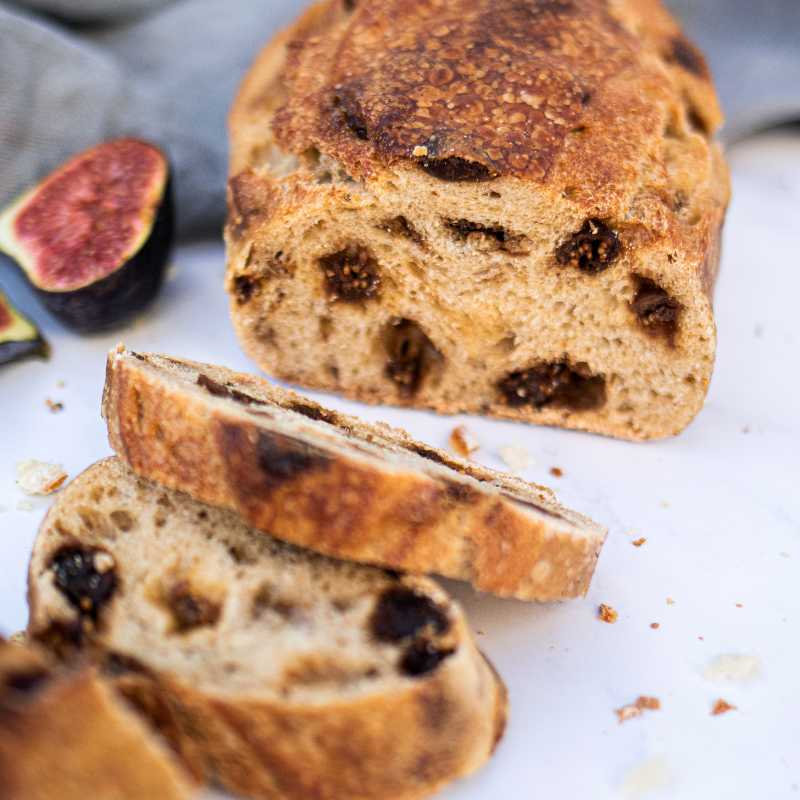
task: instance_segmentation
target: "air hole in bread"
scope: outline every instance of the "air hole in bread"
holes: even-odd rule
[[[430,374],[441,367],[443,358],[429,338],[418,324],[408,319],[393,319],[383,330],[382,340],[387,357],[385,375],[397,385],[400,397],[411,397],[418,391],[421,385]]]
[[[380,230],[384,231],[395,237],[408,239],[419,246],[424,246],[424,239],[419,233],[408,221],[404,215],[400,215],[385,220],[376,227]]]
[[[432,158],[424,158],[419,161],[421,168],[428,174],[442,181],[455,182],[484,182],[496,179],[500,175],[483,164],[465,159],[457,156],[452,156],[440,159]]]
[[[331,98],[331,104],[334,110],[334,116],[338,125],[346,129],[357,138],[363,141],[369,141],[369,135],[366,122],[360,106],[349,91],[341,91],[333,94]]]
[[[502,197],[500,193],[495,191],[491,191],[488,196],[493,199],[498,199]]]
[[[196,592],[192,591],[187,581],[180,581],[169,590],[166,600],[166,606],[171,615],[173,622],[173,632],[182,633],[201,627],[210,627],[215,625],[219,619],[221,611],[221,605]]]
[[[281,682],[284,694],[296,687],[343,687],[365,678],[375,677],[379,672],[374,666],[352,662],[329,652],[328,654],[309,654],[297,658],[284,669]]]
[[[251,275],[238,275],[233,280],[233,294],[238,305],[244,305],[254,297],[258,295],[261,287],[261,280]]]
[[[205,389],[213,396],[218,397],[228,398],[244,405],[251,405],[264,406],[268,404],[240,391],[229,385],[224,385],[217,382],[205,375],[200,373],[196,381],[197,385]]]
[[[111,520],[118,529],[123,532],[127,532],[131,530],[135,521],[128,512],[121,510],[115,510],[109,514]]]
[[[55,585],[75,608],[82,614],[96,620],[100,611],[110,600],[118,586],[118,581],[113,557],[104,551],[68,546],[57,551],[50,564]]]
[[[420,594],[406,587],[397,587],[386,590],[377,602],[370,619],[370,628],[375,639],[389,643],[396,643],[425,634],[429,637],[445,634],[450,628],[452,623],[445,610],[436,604],[430,597]]]
[[[704,78],[708,78],[708,69],[705,61],[699,50],[690,42],[682,36],[676,36],[671,40],[669,48],[665,55],[667,60],[682,67],[691,73],[699,77]]]
[[[586,221],[581,230],[571,236],[558,248],[556,255],[558,262],[564,266],[574,267],[585,273],[596,274],[609,268],[620,255],[622,248],[620,237],[607,225],[598,219],[591,219]]]
[[[497,384],[499,391],[506,405],[518,408],[528,406],[538,409],[549,407],[578,411],[591,410],[601,407],[606,401],[605,382],[603,377],[592,374],[585,363],[572,364],[565,361],[547,363],[541,362],[520,371],[513,372]]]
[[[278,595],[274,587],[266,583],[261,585],[253,597],[252,610],[252,614],[254,618],[259,619],[269,612],[273,612],[284,620],[290,620],[297,615],[298,610],[298,606],[294,603]]]
[[[510,232],[500,226],[489,226],[463,219],[451,220],[445,218],[444,223],[447,228],[454,233],[457,239],[468,244],[477,249],[489,252],[494,251],[500,251],[515,255],[527,255],[530,251],[530,242],[526,236]]]
[[[323,341],[327,341],[333,330],[334,324],[332,318],[323,316],[319,320],[320,335]]]
[[[641,275],[633,274],[634,288],[633,298],[630,304],[631,311],[635,314],[640,325],[650,336],[665,339],[672,347],[679,328],[679,320],[682,308],[681,304],[653,281]]]
[[[335,425],[336,423],[336,413],[323,408],[323,407],[310,403],[303,403],[295,402],[287,408],[311,419],[324,422]]]
[[[377,261],[366,246],[351,242],[342,249],[318,259],[318,263],[324,275],[327,295],[330,300],[339,300],[343,302],[359,302],[376,296],[380,286],[380,277]]]
[[[48,671],[44,669],[22,671],[6,675],[3,681],[4,688],[12,690],[19,693],[26,694],[32,693],[43,685],[49,677]]]

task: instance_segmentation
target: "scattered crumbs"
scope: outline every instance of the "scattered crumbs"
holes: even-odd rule
[[[413,148],[412,155],[415,157],[422,157],[427,155],[428,151],[427,146],[422,145],[418,145]]]
[[[737,710],[737,707],[731,704],[720,698],[714,704],[710,715],[719,715],[724,713],[730,710]]]
[[[23,645],[27,643],[27,632],[23,630],[14,633],[9,636],[9,642],[15,644]]]
[[[674,604],[674,600],[670,598],[667,598],[667,604]]]
[[[563,472],[561,468],[557,467],[552,467],[550,470],[550,474],[553,476],[558,478],[563,477]]]
[[[739,603],[735,604],[737,606],[735,607],[742,608],[743,606],[743,604]]]
[[[599,609],[599,619],[608,623],[616,623],[619,613],[609,606],[604,604],[600,604]]]
[[[749,432],[749,427],[744,427],[743,432],[743,433],[748,434]]]
[[[67,384],[66,385],[66,381],[62,380],[63,381],[59,381],[57,385],[58,385],[59,388],[65,388]]]
[[[746,654],[718,654],[711,663],[701,666],[700,673],[706,679],[714,681],[724,681],[728,680],[743,683],[749,681],[757,674],[762,663],[760,655],[753,650]]]
[[[705,637],[699,636],[698,635],[698,639],[701,641],[703,641],[703,638]]]
[[[56,413],[64,409],[63,403],[59,402],[54,402],[50,399],[48,397],[45,401],[48,408],[51,412]]]
[[[650,626],[652,629],[656,629],[659,628],[659,623],[657,622],[653,622]]]
[[[638,797],[647,793],[665,788],[668,782],[668,774],[665,754],[659,754],[638,764],[624,775],[621,788],[625,797]]]
[[[68,476],[60,464],[53,464],[32,459],[24,462],[14,462],[18,474],[17,483],[20,489],[27,494],[34,495],[42,495],[50,493],[60,488]]]
[[[22,511],[28,512],[33,511],[33,505],[30,501],[26,500],[19,500],[16,506],[17,510]]]
[[[0,513],[5,513],[7,510],[6,506],[0,505]]]
[[[633,545],[637,547],[641,547],[647,540],[644,536],[639,539],[633,541]]]
[[[554,650],[554,646],[550,646],[549,650]]]
[[[481,636],[485,635],[483,631],[477,631],[477,635]]]
[[[660,507],[667,508],[669,507],[669,503],[667,502],[662,502]]]
[[[167,282],[172,282],[177,279],[180,274],[181,270],[180,265],[176,263],[172,263],[167,269],[165,274],[165,278]]]
[[[449,446],[457,455],[468,458],[472,452],[480,448],[481,444],[477,437],[465,426],[462,425],[455,428],[452,432],[449,441]]]
[[[528,449],[519,443],[516,442],[511,444],[502,446],[498,448],[498,452],[503,460],[509,467],[508,474],[513,475],[520,472],[524,472],[535,464]]]
[[[626,535],[632,538],[641,536],[642,532],[640,529],[634,527],[630,527],[625,530]]]
[[[783,551],[780,555],[783,557],[788,558],[789,558],[789,556],[788,552]]]
[[[626,705],[615,711],[619,718],[620,723],[643,714],[644,710],[660,710],[660,702],[657,698],[644,696],[639,696],[635,703]]]
[[[759,429],[759,433],[761,434],[765,433],[765,429],[764,427],[760,427]]]

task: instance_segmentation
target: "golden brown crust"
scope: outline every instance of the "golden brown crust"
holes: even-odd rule
[[[151,367],[145,355],[111,351],[109,357],[103,410],[112,447],[139,473],[168,486],[181,489],[201,501],[237,511],[251,526],[295,544],[337,557],[417,573],[437,573],[471,582],[476,588],[503,596],[544,600],[562,599],[586,594],[606,531],[600,525],[565,509],[529,485],[529,499],[497,490],[486,482],[504,477],[485,469],[486,477],[474,480],[457,472],[480,469],[457,457],[449,456],[456,469],[421,468],[407,461],[392,462],[359,450],[359,445],[338,448],[310,429],[294,429],[170,378],[156,356]],[[254,388],[270,385],[258,378],[225,372],[229,380],[242,380]],[[440,459],[438,452],[414,441],[401,445],[407,450],[429,452]],[[176,360],[199,372],[205,366]]]
[[[40,651],[30,647],[3,644],[0,640],[0,796],[5,800],[95,800],[186,800],[191,796],[190,783],[171,753],[130,709],[92,666],[57,667]]]

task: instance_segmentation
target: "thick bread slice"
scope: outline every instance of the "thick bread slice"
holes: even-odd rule
[[[434,573],[469,581],[479,590],[526,599],[552,600],[585,595],[607,529],[559,505],[549,490],[507,476],[411,439],[405,432],[329,410],[258,378],[221,368],[163,356],[126,352],[120,347],[109,355],[103,410],[112,447],[139,473],[211,504],[235,510],[255,528],[290,542],[334,556],[415,573]]]
[[[39,648],[7,643],[0,639],[0,797],[4,800],[186,800],[193,795],[188,778],[172,753],[156,732],[147,726],[97,669],[84,663],[58,666]]]
[[[250,529],[235,513],[207,505],[136,475],[118,458],[100,461],[76,478],[62,493],[44,520],[34,547],[29,573],[30,637],[62,648],[69,639],[73,647],[104,653],[127,694],[142,680],[181,722],[181,734],[202,752],[210,776],[230,790],[254,797],[287,800],[388,800],[423,797],[449,781],[479,768],[501,737],[506,717],[506,694],[502,681],[476,647],[461,609],[432,581],[331,559],[281,542]]]
[[[729,193],[726,167],[713,135],[722,120],[704,59],[657,0],[361,0],[328,0],[315,6],[267,47],[252,68],[232,109],[226,286],[235,330],[247,354],[267,373],[305,387],[331,391],[366,402],[410,405],[452,414],[459,411],[591,431],[636,440],[674,436],[691,421],[703,405],[714,363],[715,329],[711,299],[718,264],[721,227]]]

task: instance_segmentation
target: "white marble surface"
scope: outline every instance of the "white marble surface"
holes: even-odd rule
[[[476,595],[467,585],[445,582],[465,606],[481,643],[509,684],[512,710],[508,733],[488,767],[442,794],[448,800],[476,800],[489,797],[594,800],[621,797],[624,774],[644,759],[665,754],[668,777],[666,788],[646,795],[655,798],[743,800],[800,797],[800,431],[800,307],[800,135],[783,132],[743,143],[730,153],[734,193],[724,237],[723,261],[715,298],[719,336],[718,359],[705,410],[681,436],[661,443],[632,444],[590,435],[473,418],[450,418],[414,411],[359,406],[331,396],[315,396],[327,405],[402,426],[426,442],[443,447],[455,423],[466,423],[484,443],[474,458],[502,469],[496,447],[519,441],[537,462],[522,477],[553,486],[560,501],[609,525],[610,533],[587,598],[566,603],[528,604]],[[34,499],[32,512],[15,508],[25,498],[15,485],[14,462],[32,458],[63,463],[71,477],[110,451],[99,412],[106,351],[121,340],[135,349],[151,349],[252,370],[233,336],[222,291],[223,259],[221,244],[185,248],[175,256],[176,273],[154,308],[131,329],[83,339],[54,323],[15,277],[0,269],[0,282],[40,324],[53,346],[52,360],[0,367],[0,502],[7,510],[0,514],[0,631],[10,633],[26,625],[25,567],[36,531],[51,499]],[[759,652],[764,665],[749,684],[713,684],[698,671],[718,653]],[[614,711],[641,695],[659,697],[662,707],[619,725]],[[600,602],[619,610],[619,621],[612,626],[596,619]],[[712,703],[722,697],[738,709],[711,717]],[[626,530],[636,528],[648,541],[635,548]],[[45,398],[65,404],[61,413],[47,411]],[[548,474],[553,465],[564,469],[560,480]]]

